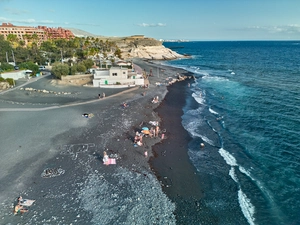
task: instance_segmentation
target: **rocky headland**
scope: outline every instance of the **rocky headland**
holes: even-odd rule
[[[142,35],[138,36],[134,36],[123,38],[122,40],[118,41],[117,40],[117,45],[120,49],[122,52],[122,56],[124,59],[129,58],[140,58],[144,59],[161,60],[169,60],[181,58],[185,58],[186,56],[176,53],[178,52],[173,51],[170,49],[163,46],[162,42],[152,38],[145,37]]]

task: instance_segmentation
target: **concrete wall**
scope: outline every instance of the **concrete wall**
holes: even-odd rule
[[[25,70],[17,70],[19,71],[15,71],[3,73],[2,72],[0,76],[4,78],[4,79],[9,78],[13,78],[11,79],[17,80],[21,78],[28,78],[26,74],[25,75]]]
[[[144,79],[142,78],[132,79],[134,78],[128,79],[122,79],[118,78],[114,79],[110,78],[108,79],[94,79],[93,82],[93,86],[96,87],[102,87],[114,85],[117,87],[119,86],[117,85],[116,84],[116,83],[120,83],[122,85],[144,85]]]
[[[74,75],[62,76],[61,79],[64,83],[68,83],[76,85],[82,85],[90,83],[92,83],[93,79],[93,75],[91,74],[85,74],[83,75]]]

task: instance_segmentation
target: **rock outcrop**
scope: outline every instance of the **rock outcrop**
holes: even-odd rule
[[[140,35],[137,39],[133,36],[124,39],[121,41],[117,42],[118,47],[119,47],[122,52],[122,58],[126,59],[127,58],[132,58],[136,57],[145,59],[162,60],[168,60],[180,58],[185,58],[185,56],[177,53],[163,46],[161,42],[152,38],[146,38]]]
[[[10,84],[7,82],[0,82],[0,90],[5,90],[10,88]]]

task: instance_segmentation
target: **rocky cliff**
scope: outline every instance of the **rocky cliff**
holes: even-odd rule
[[[185,56],[177,53],[163,46],[161,42],[152,38],[146,38],[142,36],[137,37],[136,39],[133,35],[132,37],[128,37],[123,39],[122,40],[117,42],[117,46],[119,47],[122,52],[122,57],[125,58],[123,59],[136,57],[146,59],[163,60],[167,60],[180,58],[184,58]]]

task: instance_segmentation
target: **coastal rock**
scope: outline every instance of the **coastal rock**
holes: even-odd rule
[[[162,45],[162,42],[157,40],[153,38],[147,38],[142,35],[140,36],[136,36],[128,37],[120,41],[117,41],[117,45],[120,49],[122,53],[122,58],[126,59],[127,58],[140,58],[144,59],[163,60],[168,60],[180,58],[185,58],[186,56],[177,53],[169,49]]]
[[[5,90],[10,88],[10,86],[8,82],[0,82],[0,90]]]
[[[172,59],[183,58],[184,56],[177,53],[161,45],[162,46],[140,46],[135,48],[131,48],[129,51],[130,57],[134,57],[146,59],[161,60],[168,60]]]

